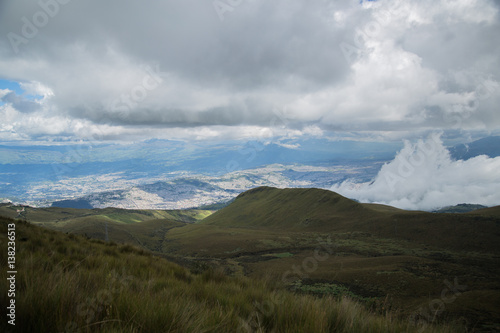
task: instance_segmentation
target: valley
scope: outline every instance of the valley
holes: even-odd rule
[[[343,163],[324,163],[327,165],[275,164],[265,165],[253,168],[228,172],[221,175],[208,173],[188,172],[162,172],[149,168],[147,172],[125,172],[121,169],[110,173],[101,172],[92,174],[75,176],[75,170],[68,176],[52,180],[41,180],[46,174],[32,176],[36,179],[28,183],[10,184],[6,182],[17,178],[19,170],[23,170],[24,166],[16,166],[16,172],[12,173],[0,174],[0,190],[11,195],[0,199],[6,202],[29,205],[35,207],[44,207],[51,206],[77,208],[100,208],[113,207],[129,209],[185,209],[229,201],[242,192],[251,188],[266,185],[277,187],[311,187],[328,188],[333,184],[349,178],[366,181],[375,176],[383,161],[347,161]],[[91,170],[102,170],[102,165],[94,165]],[[2,176],[7,185],[2,188]],[[55,171],[47,170],[49,174]]]

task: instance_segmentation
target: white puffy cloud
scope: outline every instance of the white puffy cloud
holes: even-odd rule
[[[364,183],[354,183],[350,181],[332,186],[331,190],[363,202],[369,202],[385,204],[404,209],[421,210],[432,210],[446,206],[464,203],[482,204],[488,206],[498,205],[500,201],[500,157],[493,158],[483,155],[466,160],[452,160],[448,151],[443,145],[438,134],[433,134],[425,140],[420,140],[416,143],[405,142],[405,146],[390,163],[385,164],[372,182]]]
[[[48,87],[44,86],[43,84],[39,82],[34,81],[32,82],[20,82],[20,87],[24,90],[26,94],[31,95],[40,96],[43,98],[48,98],[54,95],[53,91]]]

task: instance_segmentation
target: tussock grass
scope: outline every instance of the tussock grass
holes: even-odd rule
[[[372,313],[360,304],[348,298],[323,297],[319,299],[309,295],[299,295],[276,288],[270,280],[253,280],[243,277],[227,277],[222,270],[208,270],[200,274],[194,274],[182,267],[129,245],[120,245],[89,240],[82,236],[68,235],[34,226],[24,222],[16,221],[16,234],[18,241],[16,247],[17,274],[16,279],[16,331],[25,332],[299,332],[418,332],[419,328],[410,322]],[[7,301],[5,269],[1,271],[0,297],[4,305]],[[425,332],[459,332],[458,327],[426,327]],[[5,245],[7,226],[12,220],[0,219],[0,239]],[[6,267],[6,250],[2,249],[0,259],[2,267]],[[8,327],[4,318],[1,329],[5,331]]]

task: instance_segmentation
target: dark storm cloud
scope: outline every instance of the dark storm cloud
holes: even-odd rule
[[[184,128],[215,125],[269,127],[276,119],[276,109],[282,110],[288,127],[299,128],[313,124],[325,129],[391,131],[457,126],[454,117],[468,119],[459,124],[494,129],[500,126],[496,106],[500,100],[500,48],[498,2],[457,1],[453,3],[427,0],[418,2],[392,1],[360,2],[304,1],[235,1],[221,18],[212,1],[108,1],[42,0],[38,2],[4,2],[0,16],[0,75],[7,79],[40,83],[54,94],[44,102],[43,118],[78,127],[94,124],[143,128],[147,136],[147,126]],[[16,110],[25,112],[27,105],[11,103]],[[79,126],[70,119],[82,122]]]
[[[20,55],[40,54],[59,58],[58,48],[73,43],[82,43],[91,52],[97,53],[106,45],[110,45],[132,58],[142,61],[158,61],[162,70],[171,71],[191,80],[225,84],[230,87],[241,86],[248,89],[274,83],[283,76],[297,75],[313,82],[326,83],[341,79],[348,71],[338,44],[341,38],[341,32],[326,28],[324,17],[327,13],[323,3],[291,5],[287,2],[279,1],[258,5],[249,2],[238,7],[224,23],[219,20],[210,1],[153,1],[146,4],[137,2],[109,1],[105,3],[71,1],[65,5],[61,5],[58,14],[49,20],[48,24],[38,29],[40,38],[33,38],[25,45],[19,44]],[[3,24],[2,31],[21,32],[23,22],[20,18],[25,17],[32,21],[31,14],[42,10],[33,2],[32,6],[11,4],[12,14],[2,18]]]

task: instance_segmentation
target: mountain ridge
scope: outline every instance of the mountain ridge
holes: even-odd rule
[[[309,231],[322,232],[361,232],[386,238],[392,238],[436,246],[442,246],[462,250],[498,248],[495,234],[499,234],[498,226],[500,221],[500,206],[493,207],[466,213],[455,213],[443,214],[420,211],[407,211],[384,205],[359,203],[328,190],[309,188],[282,189],[267,187],[258,187],[240,194],[232,203],[195,224],[186,227],[185,231],[203,226],[212,226],[224,228],[255,228],[267,230]],[[453,234],[453,237],[440,237],[444,234]]]
[[[312,188],[290,188],[280,189],[272,187],[262,186],[246,191],[237,196],[233,202],[200,222],[204,224],[213,224],[221,226],[260,227],[266,227],[277,228],[281,227],[294,228],[306,228],[322,227],[324,223],[333,219],[348,218],[361,218],[368,212],[375,215],[379,214],[374,210],[334,192],[322,189]],[[288,214],[291,210],[295,214]]]
[[[450,153],[452,157],[456,160],[465,160],[481,155],[486,155],[491,158],[500,156],[500,136],[491,136],[483,138],[467,143],[459,144],[449,148]]]

